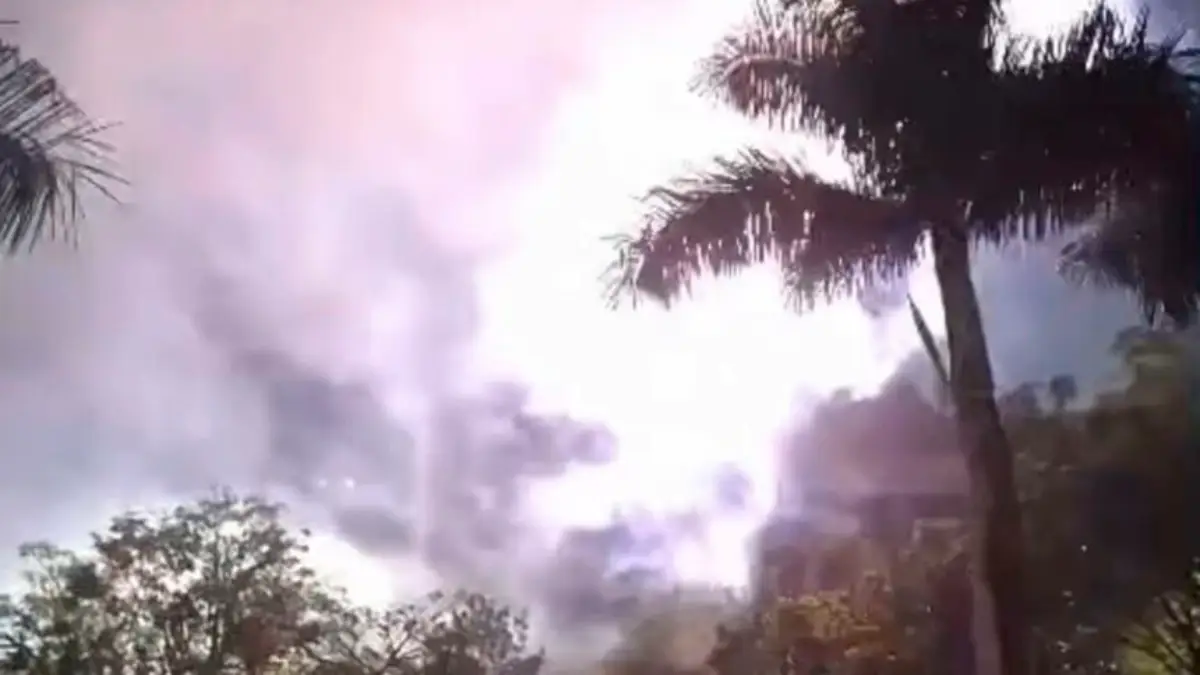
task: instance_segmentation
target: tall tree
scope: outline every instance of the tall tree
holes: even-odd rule
[[[54,236],[63,232],[82,216],[82,198],[89,191],[111,198],[110,188],[122,180],[109,169],[110,146],[101,138],[106,126],[96,122],[64,92],[62,85],[39,60],[25,57],[15,45],[0,40],[0,245],[11,254],[32,246],[45,235]]]
[[[964,629],[969,633],[969,620],[964,624],[962,589],[966,570],[961,553],[962,541],[956,529],[928,525],[911,528],[908,539],[899,545],[872,540],[859,534],[827,534],[822,546],[805,552],[816,565],[838,572],[820,587],[783,589],[781,593],[754,605],[753,612],[721,623],[707,662],[718,674],[759,673],[784,673],[792,675],[815,673],[897,675],[968,672],[972,655],[961,639]]]
[[[1176,45],[1150,43],[1144,17],[1130,24],[1099,4],[1062,37],[1041,42],[1006,34],[999,0],[763,0],[747,25],[723,41],[702,65],[695,87],[749,116],[782,128],[820,135],[844,151],[854,178],[845,185],[826,181],[796,161],[754,148],[715,160],[712,168],[650,190],[641,231],[619,241],[613,279],[614,298],[630,291],[669,303],[687,292],[700,273],[726,274],[766,260],[781,263],[787,288],[800,308],[831,296],[853,294],[904,275],[921,257],[928,237],[945,314],[953,401],[980,515],[981,570],[994,598],[994,619],[1003,673],[1028,673],[1021,521],[1017,502],[1011,446],[1000,421],[979,305],[969,270],[972,243],[1040,239],[1100,215],[1142,213],[1142,228],[1169,238],[1195,226],[1194,169],[1190,148],[1194,95],[1175,65]]]
[[[1188,372],[1196,373],[1196,358],[1187,354],[1179,336],[1135,329],[1121,333],[1114,348],[1125,358],[1127,380],[1087,401],[1076,399],[1072,405],[1048,407],[1038,404],[1063,388],[1058,377],[1035,395],[1032,387],[1014,397],[1033,400],[1006,406],[1006,422],[1018,451],[1018,482],[1027,519],[1028,561],[1039,573],[1031,582],[1031,621],[1037,638],[1033,649],[1044,672],[1069,673],[1117,672],[1117,649],[1122,641],[1133,641],[1141,651],[1180,626],[1170,615],[1195,596],[1194,562],[1200,551],[1194,536],[1200,507],[1194,485],[1200,478],[1194,423],[1187,420],[1194,396],[1187,390]],[[1143,656],[1161,657],[1156,646]]]
[[[219,492],[216,496],[160,513],[132,513],[114,518],[107,531],[94,535],[91,550],[77,552],[42,543],[23,546],[21,556],[28,567],[19,596],[0,596],[0,671],[38,675],[90,675],[172,673],[219,674],[310,673],[324,675],[536,675],[542,664],[541,654],[529,653],[525,615],[481,594],[461,592],[432,595],[422,600],[379,609],[352,605],[341,591],[323,582],[305,563],[307,532],[292,532],[280,522],[281,506]]]
[[[307,635],[310,611],[321,590],[303,559],[306,549],[302,535],[293,535],[279,521],[279,506],[225,494],[157,514],[131,513],[113,519],[107,531],[94,535],[91,554],[74,553],[48,544],[27,545],[21,553],[34,567],[26,576],[27,592],[9,607],[7,636],[18,659],[31,654],[41,663],[71,664],[72,672],[99,672],[141,668],[156,672],[223,672],[235,665],[252,674],[297,648]]]

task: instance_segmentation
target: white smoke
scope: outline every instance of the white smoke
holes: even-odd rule
[[[715,35],[683,39],[704,12],[673,0],[504,0],[489,3],[436,0],[259,0],[211,7],[179,0],[23,0],[4,7],[21,25],[10,36],[48,64],[93,114],[122,123],[111,136],[130,187],[121,206],[95,204],[79,251],[49,245],[0,269],[0,429],[8,457],[0,481],[0,507],[30,517],[5,519],[0,547],[93,525],[113,508],[186,495],[216,482],[277,492],[363,552],[390,561],[414,553],[448,580],[498,585],[566,623],[592,624],[627,612],[638,590],[669,585],[680,575],[731,580],[748,573],[742,542],[770,495],[772,425],[784,425],[798,383],[870,380],[916,344],[910,335],[881,350],[852,306],[803,323],[780,307],[769,276],[721,286],[699,309],[677,312],[670,327],[650,312],[624,320],[645,326],[635,337],[599,338],[549,393],[521,385],[536,370],[564,369],[551,353],[601,324],[565,310],[599,300],[598,262],[577,249],[624,224],[625,210],[604,211],[596,230],[575,223],[677,171],[680,155],[699,159],[749,140],[740,123],[661,92],[685,85],[689,66]],[[516,319],[523,331],[500,346],[529,353],[513,378],[499,378],[479,347],[496,295],[529,295]],[[510,258],[516,238],[528,235],[511,187],[524,179],[543,152],[572,177],[550,176],[529,198],[546,204],[538,245]],[[656,72],[649,58],[679,61],[679,72],[640,78],[623,107],[587,95],[597,62],[610,59],[609,80]],[[637,415],[670,417],[671,437],[647,428],[633,458],[626,433]],[[494,269],[498,259],[552,270],[527,289]],[[566,134],[557,124],[560,108],[591,108],[589,128]],[[576,406],[579,387],[615,390],[607,406]],[[646,510],[633,496],[674,497],[669,508]],[[625,141],[576,147],[580,135]],[[587,415],[598,423],[546,413],[547,408]],[[679,38],[656,52],[646,44]],[[728,545],[700,547],[707,536]],[[633,56],[613,58],[618,43]]]
[[[480,368],[481,273],[516,237],[502,206],[510,180],[528,167],[563,97],[586,81],[596,47],[623,20],[636,21],[647,9],[642,3],[513,0],[497,3],[265,1],[217,10],[183,2],[80,0],[61,4],[20,3],[7,9],[21,24],[11,38],[48,64],[92,114],[122,123],[112,134],[122,172],[132,181],[120,205],[93,203],[80,249],[49,246],[0,270],[0,424],[9,458],[0,481],[0,503],[11,513],[34,513],[0,528],[0,546],[92,525],[113,508],[180,498],[217,483],[280,495],[363,553],[385,560],[415,557],[450,583],[486,584],[530,602],[566,625],[605,622],[626,612],[638,591],[672,584],[678,542],[699,537],[712,509],[737,510],[740,489],[737,467],[727,469],[710,501],[677,512],[610,514],[593,523],[551,522],[529,501],[537,486],[579,468],[611,463],[618,445],[604,426],[532,409],[524,385],[495,381]]]

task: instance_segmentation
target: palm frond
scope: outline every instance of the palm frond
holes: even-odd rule
[[[735,32],[722,40],[710,56],[701,61],[699,70],[692,83],[694,90],[724,103],[751,118],[762,119],[781,128],[800,128],[817,126],[824,121],[824,111],[812,102],[833,99],[833,94],[844,89],[833,76],[837,75],[836,58],[840,50],[839,27],[828,3],[808,3],[802,7],[788,8],[763,0],[758,0],[749,20]]]
[[[1135,293],[1148,319],[1164,314],[1182,323],[1196,313],[1200,278],[1200,204],[1194,192],[1200,183],[1198,131],[1200,100],[1185,67],[1194,54],[1178,48],[1178,41],[1151,42],[1146,12],[1127,23],[1105,6],[1097,6],[1064,36],[1038,44],[1025,44],[1018,55],[1010,54],[997,78],[998,119],[985,170],[991,178],[975,196],[972,213],[986,236],[1003,240],[1015,234],[1031,239],[1081,223],[1100,221],[1101,227],[1066,250],[1061,270],[1073,282],[1122,287]]]
[[[996,112],[980,130],[987,138],[978,176],[969,178],[981,187],[972,191],[971,216],[991,237],[1003,239],[1015,235],[1034,239],[1084,221],[1120,204],[1154,201],[1194,179],[1190,126],[1195,97],[1174,64],[1177,42],[1153,43],[1148,39],[1146,14],[1128,23],[1100,4],[1064,36],[1040,43],[1013,43],[998,72],[991,100]]]
[[[968,106],[985,99],[975,91],[991,83],[994,44],[1003,19],[996,0],[961,0],[905,2],[885,0],[760,0],[750,20],[718,45],[713,54],[703,61],[692,87],[752,118],[765,120],[773,126],[810,132],[841,144],[857,177],[899,197],[914,181],[913,170],[925,170],[931,156],[961,152],[962,138],[971,138],[977,125],[960,122],[975,116]]]
[[[17,47],[0,41],[0,245],[10,253],[33,245],[44,235],[55,235],[75,223],[82,214],[82,193],[89,189],[111,199],[110,185],[122,182],[107,166],[111,147],[99,137],[106,128],[91,119],[65,94],[52,74],[37,60],[23,57]]]
[[[1063,277],[1081,287],[1098,288],[1107,290],[1133,288],[1136,284],[1137,275],[1131,269],[1124,250],[1126,242],[1113,246],[1103,230],[1094,229],[1085,233],[1062,248],[1059,255],[1058,270]]]
[[[1148,324],[1155,325],[1162,316],[1181,327],[1191,324],[1200,312],[1200,225],[1193,219],[1190,227],[1179,219],[1185,217],[1171,211],[1176,207],[1169,199],[1159,203],[1142,205],[1138,208],[1126,206],[1113,218],[1074,241],[1061,252],[1059,271],[1066,279],[1081,286],[1122,290],[1131,293],[1137,301]]]
[[[995,33],[1005,25],[1005,19],[1001,0],[941,0],[934,2],[922,2],[918,0],[779,0],[779,4],[783,9],[805,11],[821,4],[833,7],[823,11],[841,20],[866,26],[877,20],[885,22],[899,15],[886,14],[896,7],[908,7],[907,16],[922,18],[927,27],[940,27],[941,38],[945,40],[947,31],[952,33],[953,42],[986,45],[995,37]]]
[[[874,197],[843,186],[828,183],[794,163],[754,150],[747,150],[734,157],[716,159],[713,168],[653,189],[646,195],[647,215],[639,234],[617,240],[618,258],[610,269],[610,297],[615,301],[626,295],[645,295],[667,304],[689,291],[697,278],[704,273],[727,275],[764,261],[777,260],[783,267],[788,291],[800,306],[807,306],[819,298],[852,293],[872,284],[885,283],[908,270],[916,260],[923,225],[899,203]]]
[[[759,0],[749,21],[719,43],[710,56],[703,60],[691,86],[694,91],[727,105],[746,116],[779,129],[803,131],[842,144],[855,175],[863,181],[885,186],[891,184],[896,165],[898,126],[904,115],[897,105],[912,98],[910,89],[900,92],[897,86],[904,78],[890,77],[877,81],[878,70],[856,42],[862,29],[839,1],[827,0],[788,4],[773,0]],[[880,7],[886,12],[890,2]]]

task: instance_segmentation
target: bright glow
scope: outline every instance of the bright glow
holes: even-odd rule
[[[397,597],[414,597],[437,587],[436,575],[415,560],[383,561],[365,556],[339,538],[321,533],[315,533],[308,543],[310,547],[308,562],[322,577],[345,589],[350,600],[355,603],[370,606],[382,606]]]
[[[69,45],[85,77],[69,78],[87,100],[126,122],[127,140],[166,138],[168,142],[129,146],[139,198],[151,212],[159,202],[226,202],[265,227],[248,231],[238,219],[215,218],[171,247],[235,242],[196,252],[240,268],[256,306],[279,315],[265,318],[291,356],[327,367],[324,375],[366,380],[390,395],[411,392],[413,364],[401,362],[411,299],[387,277],[386,243],[343,231],[340,197],[360,195],[362,177],[394,176],[413,200],[413,210],[448,240],[492,244],[516,241],[482,280],[483,331],[477,354],[480,367],[533,385],[536,405],[602,421],[618,434],[621,456],[610,467],[573,473],[530,496],[549,527],[604,523],[617,509],[712,512],[710,481],[724,465],[742,468],[756,488],[750,509],[737,517],[718,517],[707,533],[672,553],[679,576],[700,581],[746,582],[745,539],[772,504],[776,438],[792,416],[795,395],[848,386],[870,391],[917,342],[904,320],[872,326],[853,305],[841,303],[800,317],[782,307],[773,270],[758,268],[738,278],[701,284],[694,298],[668,313],[653,307],[612,312],[602,306],[598,276],[611,253],[598,239],[631,225],[638,211],[632,197],[698,161],[752,143],[799,151],[801,147],[699,100],[685,89],[694,64],[751,4],[710,0],[603,3],[614,7],[593,63],[556,63],[555,57],[597,50],[575,46],[575,15],[549,0],[503,0],[499,2],[367,2],[298,14],[291,3],[253,3],[235,16],[150,0],[141,4],[95,2],[72,23],[88,30],[53,43]],[[313,545],[316,564],[364,600],[390,594],[397,562],[369,563],[340,540],[322,537]],[[137,109],[144,91],[194,77],[219,81],[217,100],[198,99],[193,120],[166,114],[171,108]],[[146,407],[155,425],[180,426],[179,410],[201,409],[185,390],[179,402],[154,389],[125,388],[103,402],[130,416]],[[140,341],[91,339],[86,347],[104,351],[103,367],[87,372],[99,382],[123,382],[146,357]],[[1026,2],[1013,21],[1019,31],[1063,23],[1087,2]],[[183,233],[117,228],[100,238],[115,250],[140,237],[161,244]],[[913,279],[914,293],[935,326],[941,319],[929,273],[923,269]],[[802,147],[815,169],[835,176],[842,167],[818,147]],[[163,62],[160,79],[141,77],[147,52]],[[152,289],[135,266],[116,283]],[[574,49],[512,49],[526,43],[566,43]],[[543,111],[558,105],[540,135],[529,133]],[[182,185],[164,179],[182,166],[196,174]],[[557,72],[559,67],[587,71],[585,83]],[[511,159],[536,143],[532,165]],[[286,239],[265,225],[289,222]],[[557,96],[564,82],[577,87],[565,101]],[[197,424],[196,435],[213,434],[218,425]],[[96,307],[109,308],[118,293],[106,293]],[[205,124],[234,130],[205,134]],[[494,223],[496,233],[473,229]],[[353,269],[345,260],[370,261]]]
[[[771,506],[775,481],[773,463],[776,441],[799,392],[826,393],[841,386],[870,392],[900,359],[919,346],[905,315],[885,326],[873,325],[853,303],[840,303],[801,317],[783,308],[775,271],[765,268],[701,285],[694,297],[668,313],[654,306],[610,312],[599,303],[601,288],[596,278],[611,254],[597,239],[634,222],[638,208],[632,197],[693,163],[753,143],[788,151],[788,141],[696,98],[685,88],[697,58],[743,14],[744,4],[710,1],[654,11],[619,32],[599,68],[595,82],[562,107],[535,170],[516,186],[508,207],[525,234],[519,247],[496,268],[485,285],[486,331],[481,362],[498,363],[534,384],[536,397],[547,406],[605,421],[620,437],[620,460],[610,467],[571,475],[537,494],[548,521],[560,525],[602,522],[623,505],[635,504],[656,512],[702,508],[712,473],[722,465],[738,466],[752,479],[756,495],[750,512],[735,520],[715,522],[706,539],[677,554],[681,575],[734,584],[744,583],[748,566],[744,556],[746,538]],[[1026,33],[1060,27],[1086,5],[1081,1],[1019,5],[1013,27]],[[934,327],[942,321],[935,284],[927,268],[912,278],[912,291]],[[817,170],[837,177],[841,165],[814,144],[802,149]]]

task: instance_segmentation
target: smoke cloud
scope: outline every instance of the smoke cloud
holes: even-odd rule
[[[495,3],[362,0],[356,3],[260,1],[216,10],[189,3],[80,1],[11,3],[7,11],[22,23],[10,37],[49,65],[93,114],[122,123],[111,135],[131,186],[120,205],[94,203],[80,248],[47,246],[0,269],[0,429],[8,453],[0,482],[0,506],[27,519],[5,519],[0,545],[75,531],[118,508],[185,496],[218,483],[285,496],[301,517],[322,523],[363,552],[386,560],[415,555],[446,581],[496,586],[571,624],[602,622],[620,614],[632,590],[666,583],[657,552],[693,529],[697,515],[625,517],[593,528],[548,531],[526,499],[537,483],[613,460],[617,442],[602,425],[531,409],[525,386],[482,376],[474,346],[480,327],[480,273],[514,236],[499,207],[507,184],[528,167],[557,105],[587,78],[592,51],[616,24],[636,18],[633,2],[511,0]],[[733,469],[720,478],[722,508],[736,508],[744,489]]]
[[[683,6],[678,0],[504,0],[485,2],[418,0],[260,0],[215,7],[159,0],[17,0],[4,9],[22,23],[7,35],[50,66],[92,113],[122,123],[110,135],[131,185],[120,205],[95,203],[79,249],[49,245],[0,267],[0,427],[6,455],[0,478],[0,507],[11,515],[0,529],[0,548],[33,538],[73,536],[120,508],[185,497],[216,483],[282,496],[298,512],[368,554],[391,562],[416,556],[446,582],[490,585],[536,605],[557,625],[594,626],[637,612],[637,592],[671,585],[670,554],[701,533],[714,515],[745,511],[754,487],[739,465],[721,466],[712,477],[712,501],[670,513],[622,512],[588,525],[551,526],[531,501],[546,482],[614,464],[622,448],[600,421],[547,413],[523,382],[494,378],[477,345],[484,328],[489,265],[504,257],[522,225],[507,216],[511,190],[551,142],[556,112],[589,84],[593,66],[632,26],[648,24]],[[728,395],[701,415],[734,417],[738,432],[681,434],[689,451],[707,437],[733,456],[768,437],[777,411],[738,393],[785,399],[801,376],[836,375],[818,338],[804,347],[795,338],[835,332],[838,349],[857,341],[851,330],[871,324],[839,320],[805,330],[779,307],[768,280],[724,297],[727,314],[705,323],[680,312],[698,334],[748,327],[738,343],[705,339],[714,378],[678,386],[722,390]],[[654,140],[686,155],[735,148],[745,139],[727,117],[714,126],[690,109],[668,103]],[[589,154],[559,147],[599,180],[633,179],[633,192],[676,171],[675,158]],[[688,368],[678,331],[634,347]],[[593,267],[557,260],[561,286],[592,285]],[[649,114],[650,102],[595,116],[613,128]],[[552,181],[542,198],[599,206]],[[902,306],[904,285],[876,299],[883,314]],[[708,42],[704,36],[670,56],[686,65]],[[553,322],[533,298],[522,320]],[[644,80],[639,95],[685,83]],[[544,255],[576,234],[558,234]],[[648,65],[632,58],[623,67],[641,72]]]

